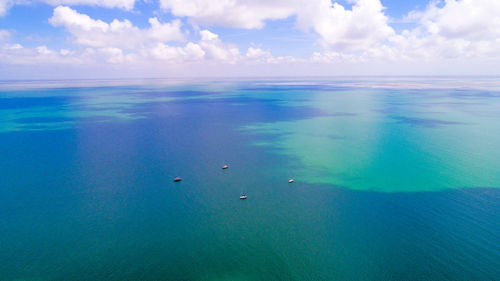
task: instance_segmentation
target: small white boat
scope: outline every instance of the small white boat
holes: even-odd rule
[[[240,196],[240,199],[247,199],[247,195],[244,195],[244,194]]]
[[[294,179],[288,179],[290,180],[287,182],[292,183],[294,182]]]
[[[223,164],[222,169],[226,169],[229,168],[228,165],[224,165]]]
[[[182,181],[182,178],[178,177],[176,177],[175,179],[174,177],[174,182],[178,182]]]

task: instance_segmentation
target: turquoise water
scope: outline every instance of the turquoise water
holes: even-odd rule
[[[443,280],[493,280],[500,276],[500,98],[500,82],[494,79],[377,79],[358,80],[164,81],[98,81],[18,82],[0,83],[0,235],[0,280]],[[237,199],[242,192],[248,195],[247,201]],[[179,184],[172,181],[176,175],[184,178]],[[219,168],[224,164],[231,166],[226,171]]]

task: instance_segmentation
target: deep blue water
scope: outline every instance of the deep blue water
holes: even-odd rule
[[[426,81],[425,87],[388,87],[374,88],[359,81],[246,81],[155,83],[86,86],[14,84],[0,91],[0,280],[495,280],[500,278],[500,149],[500,90],[475,87],[443,87],[435,81]],[[248,195],[247,201],[237,199],[242,192]],[[172,181],[177,175],[184,179],[179,184]],[[230,168],[222,171],[222,164],[228,164]]]

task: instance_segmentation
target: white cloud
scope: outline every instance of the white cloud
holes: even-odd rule
[[[106,58],[107,56],[107,62],[112,63],[121,63],[125,60],[123,52],[121,49],[113,47],[105,47],[107,48],[102,48],[97,50],[102,53]]]
[[[135,4],[135,0],[0,0],[0,17],[4,16],[11,7],[15,5],[27,5],[35,3],[43,3],[54,6],[65,5],[71,5],[69,6],[77,5],[81,5],[101,7],[108,8],[117,8],[126,10],[130,11],[133,10]]]
[[[218,35],[213,33],[208,30],[201,30],[200,33],[201,39],[204,40],[208,41],[209,40],[216,40],[218,39]]]
[[[500,42],[500,1],[484,0],[447,0],[443,3],[438,1],[431,2],[425,11],[412,11],[406,19],[416,21],[417,27],[397,34],[389,24],[389,19],[384,12],[384,7],[379,0],[351,0],[352,8],[348,9],[337,2],[329,0],[273,0],[261,1],[241,0],[221,1],[199,0],[160,0],[161,7],[171,11],[174,15],[187,17],[195,23],[207,25],[217,25],[242,28],[262,28],[267,20],[281,19],[296,15],[296,26],[304,30],[312,30],[321,36],[320,44],[325,48],[320,60],[316,55],[312,60],[319,61],[355,60],[360,61],[374,59],[378,60],[417,59],[433,60],[498,55]]]
[[[416,27],[410,30],[405,30],[398,34],[387,35],[387,39],[376,44],[365,45],[356,56],[349,49],[341,49],[338,53],[327,49],[322,53],[318,53],[313,56],[312,61],[332,63],[341,61],[362,62],[380,62],[393,63],[401,60],[417,62],[421,61],[439,63],[455,61],[487,61],[500,59],[500,2],[485,0],[448,0],[443,2],[435,1],[430,3],[424,11],[413,11],[404,19],[413,21]],[[381,27],[374,30],[382,30]]]
[[[158,59],[165,61],[177,62],[194,61],[202,60],[205,55],[205,51],[197,44],[190,42],[186,46],[182,47],[174,47],[159,43],[150,50],[150,53],[153,58]]]
[[[307,60],[302,59],[298,59],[294,57],[290,56],[273,56],[269,50],[264,50],[260,48],[249,47],[244,58],[241,60],[247,63],[265,63],[274,64],[287,63],[304,62]]]
[[[65,59],[62,59],[59,53],[49,49],[45,46],[40,46],[33,48],[27,48],[17,43],[5,43],[0,46],[0,63],[4,64],[25,65],[35,65],[47,63],[54,64],[71,64],[78,63],[79,59],[73,57],[69,57]]]
[[[249,29],[256,28],[263,28],[265,20],[283,19],[288,17],[296,11],[296,0],[223,0],[219,1],[201,0],[160,0],[160,7],[166,10],[170,10],[174,16],[189,17],[198,23],[208,25],[220,25],[232,27]]]
[[[128,19],[122,21],[114,19],[110,24],[100,20],[91,19],[88,15],[82,14],[66,6],[59,6],[54,9],[53,15],[48,21],[54,26],[64,26],[74,38],[76,44],[94,47],[117,47],[129,49],[134,49],[144,45],[157,42],[180,41],[186,40],[181,30],[181,24],[180,20],[175,20],[170,23],[161,24],[157,18],[150,18],[149,22],[151,26],[149,29],[140,29],[132,24]]]
[[[497,39],[500,35],[500,1],[492,0],[463,0],[459,1],[453,0],[447,0],[442,8],[438,8],[438,2],[432,2],[424,13],[421,13],[419,21],[425,27],[429,33],[442,36],[446,38],[456,38],[468,40],[486,40]]]
[[[57,7],[50,22],[55,25],[65,25],[74,36],[78,47],[73,50],[64,49],[52,50],[43,45],[33,48],[27,48],[19,44],[9,42],[9,32],[0,29],[0,63],[13,65],[50,64],[94,65],[96,67],[104,63],[109,64],[132,65],[136,64],[153,66],[162,64],[163,62],[175,64],[198,62],[233,63],[241,59],[238,48],[231,44],[222,43],[218,35],[207,30],[199,31],[200,40],[196,42],[189,42],[183,46],[172,46],[164,43],[163,39],[172,38],[172,32],[165,28],[165,24],[160,24],[156,18],[150,19],[151,29],[143,30],[134,27],[128,20],[120,21],[115,20],[109,24],[99,20],[95,20],[66,7]],[[136,38],[130,42],[125,42],[131,33],[144,35],[145,42],[140,43]]]
[[[127,10],[131,10],[134,8],[135,0],[41,0],[41,1],[49,4],[54,6],[63,5],[81,5],[96,6],[110,8],[119,8]]]
[[[224,43],[219,39],[218,35],[213,33],[208,30],[203,30],[199,32],[201,38],[199,42],[195,43],[191,42],[187,43],[185,46],[181,47],[170,46],[163,43],[159,43],[153,46],[146,51],[149,56],[155,59],[179,63],[206,60],[212,60],[225,63],[233,63],[239,59],[239,49],[233,45]]]
[[[27,3],[25,2],[29,0],[0,0],[0,17],[1,17],[7,14],[7,11],[13,6],[17,4]]]
[[[116,19],[109,23],[91,18],[87,15],[79,13],[68,7],[60,6],[54,9],[53,16],[48,20],[52,25],[65,27],[74,38],[74,42],[78,45],[90,47],[84,57],[90,57],[97,54],[89,50],[99,50],[100,54],[106,56],[109,63],[118,63],[132,61],[143,61],[152,59],[173,62],[212,60],[231,63],[239,59],[239,49],[234,45],[223,43],[217,35],[207,30],[199,31],[200,41],[196,43],[189,42],[183,46],[173,46],[165,43],[175,41],[186,41],[181,29],[181,20],[175,20],[170,23],[161,24],[157,18],[150,18],[148,23],[152,26],[148,29],[140,29],[127,20],[120,21]]]
[[[6,0],[0,0],[0,16],[1,16],[5,15],[8,8],[8,1]]]
[[[338,3],[334,3],[330,0],[243,0],[221,1],[199,0],[160,0],[161,7],[172,12],[175,16],[186,16],[196,23],[208,25],[217,25],[250,29],[255,28],[262,28],[267,20],[283,19],[295,15],[298,19],[297,25],[305,30],[312,29],[322,37],[322,42],[326,47],[342,50],[360,50],[382,42],[394,33],[393,29],[388,25],[388,19],[383,12],[384,8],[379,0],[353,0],[354,4],[351,10],[346,9]]]
[[[323,52],[314,52],[311,58],[310,57],[310,62],[315,63],[328,63],[326,64],[335,63],[341,63],[345,62],[352,63],[358,63],[363,61],[362,57],[355,55],[332,51],[325,51]]]
[[[390,38],[390,44],[383,46],[385,50],[379,50],[379,57],[392,57],[398,59],[438,61],[444,59],[491,59],[500,58],[500,2],[487,0],[447,0],[443,2],[431,2],[424,11],[412,11],[408,17],[417,23],[417,27],[412,30],[406,30],[401,33]]]
[[[246,54],[246,57],[250,59],[260,60],[264,60],[265,61],[272,57],[270,51],[261,49],[262,48],[257,48],[249,47]]]
[[[211,32],[207,30],[200,31],[201,40],[199,44],[201,48],[205,51],[205,58],[210,59],[220,60],[230,62],[234,62],[238,58],[239,54],[239,49],[235,46],[228,44],[224,44],[218,37],[218,35]]]
[[[323,44],[328,48],[344,51],[353,51],[362,50],[381,43],[394,34],[394,30],[388,25],[388,17],[383,13],[384,8],[379,0],[356,0],[351,10],[347,10],[341,5],[337,3],[331,4],[330,0],[320,0],[316,1],[312,1],[300,8],[298,15],[299,26],[306,28],[312,27],[322,38]]]
[[[71,8],[63,6],[56,7],[49,21],[52,25],[65,28],[74,39],[75,49],[50,49],[43,45],[35,48],[27,48],[9,41],[10,33],[0,29],[0,62],[12,64],[36,64],[47,63],[101,65],[131,66],[136,64],[161,67],[173,65],[200,66],[195,71],[203,71],[208,64],[213,68],[239,65],[272,74],[270,69],[279,69],[291,72],[294,65],[297,70],[321,68],[325,75],[337,67],[341,72],[344,67],[351,65],[351,70],[360,67],[365,75],[372,71],[377,75],[380,68],[398,68],[401,62],[407,63],[406,68],[410,69],[419,64],[423,70],[430,65],[453,65],[445,69],[454,71],[458,62],[468,65],[477,62],[485,62],[489,65],[500,60],[500,1],[478,0],[449,0],[440,3],[432,2],[424,10],[411,12],[406,19],[413,21],[415,28],[396,33],[390,25],[380,0],[352,0],[352,9],[327,0],[258,0],[254,1],[246,0],[205,1],[199,0],[160,0],[162,7],[171,10],[175,15],[189,17],[188,21],[200,24],[230,26],[234,28],[262,28],[266,21],[294,16],[296,29],[315,31],[321,38],[319,48],[323,47],[323,51],[316,51],[309,57],[274,56],[271,50],[253,45],[241,53],[238,46],[223,41],[219,35],[204,29],[195,34],[199,39],[188,42],[180,19],[164,24],[154,17],[149,19],[149,28],[139,28],[126,19],[116,19],[110,22],[94,19]],[[398,70],[391,73],[399,74]]]

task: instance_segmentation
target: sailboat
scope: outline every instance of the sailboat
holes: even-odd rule
[[[244,188],[242,187],[241,191],[240,195],[241,194],[239,198],[242,199],[247,199],[247,196],[245,191],[244,193]]]

